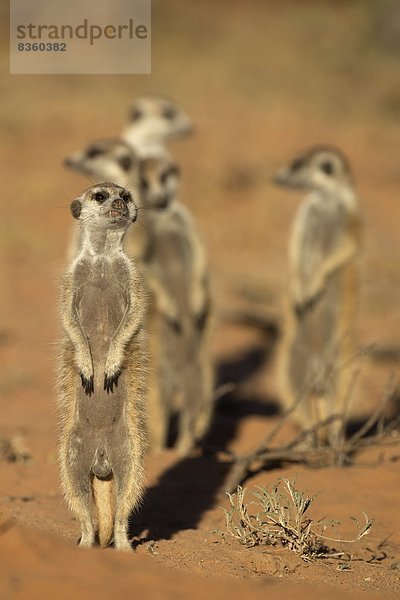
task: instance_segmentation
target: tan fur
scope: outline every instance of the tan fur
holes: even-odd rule
[[[115,484],[113,480],[101,480],[94,476],[92,482],[93,497],[97,512],[99,536],[99,542],[101,547],[105,547],[111,542],[113,533],[114,525],[115,505],[114,501],[115,489],[114,490]]]
[[[358,259],[360,247],[360,220],[358,202],[354,192],[348,163],[341,153],[331,148],[317,147],[296,158],[289,166],[278,173],[277,182],[284,185],[306,189],[310,192],[299,209],[293,228],[290,245],[290,275],[289,292],[284,318],[283,335],[278,355],[278,379],[283,403],[287,408],[299,401],[294,417],[303,429],[335,414],[342,414],[346,398],[349,393],[352,374],[351,362],[355,355],[354,324],[357,310],[358,272]],[[320,431],[320,437],[334,444],[340,426],[337,420],[328,428]]]
[[[122,250],[122,237],[130,221],[136,219],[136,208],[131,200],[123,201],[121,194],[126,194],[126,190],[112,184],[103,184],[87,189],[76,202],[82,209],[79,217],[83,235],[79,253],[68,269],[62,283],[61,298],[62,319],[65,332],[59,362],[58,378],[59,386],[59,460],[61,481],[67,503],[80,522],[82,532],[80,546],[93,546],[95,539],[94,517],[90,501],[92,496],[98,515],[100,545],[108,544],[113,533],[115,548],[130,549],[127,532],[129,514],[137,507],[142,495],[144,482],[143,460],[146,446],[145,415],[146,362],[146,337],[143,330],[145,307],[144,294],[139,274]],[[110,195],[100,206],[93,196],[98,191]],[[111,213],[116,201],[125,206],[117,217]]]

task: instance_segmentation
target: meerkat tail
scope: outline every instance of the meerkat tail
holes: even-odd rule
[[[114,516],[115,511],[114,504],[114,479],[101,480],[94,476],[92,485],[93,491],[94,502],[98,513],[99,541],[101,547],[107,546],[110,542],[113,534]]]

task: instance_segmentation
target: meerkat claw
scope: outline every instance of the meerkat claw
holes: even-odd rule
[[[113,376],[109,376],[105,375],[104,382],[104,390],[108,392],[106,394],[113,393],[114,389],[114,385],[116,389],[118,387],[118,383],[119,377],[121,374],[121,370],[118,370]]]
[[[84,388],[86,395],[91,396],[94,392],[94,379],[93,375],[88,379],[82,374],[80,374],[81,378],[82,387]]]
[[[324,293],[324,290],[321,290],[312,297],[303,303],[295,303],[294,307],[296,315],[299,319],[303,317],[306,313],[313,309]]]

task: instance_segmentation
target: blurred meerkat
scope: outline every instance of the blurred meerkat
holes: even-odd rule
[[[161,96],[145,96],[137,99],[133,104],[129,113],[129,121],[122,133],[122,137],[141,158],[158,157],[168,156],[165,144],[172,138],[187,136],[192,133],[193,129],[191,120],[175,102],[168,98]]]
[[[298,210],[291,236],[289,250],[289,304],[285,314],[283,336],[278,364],[280,385],[283,403],[288,407],[301,398],[294,415],[301,426],[307,428],[331,415],[343,413],[346,396],[349,392],[351,377],[349,363],[354,356],[354,322],[357,306],[357,263],[360,247],[360,218],[359,207],[348,160],[339,150],[329,147],[317,146],[296,157],[289,166],[279,171],[275,179],[277,184],[291,187],[309,192]],[[321,432],[320,437],[334,444],[340,425],[337,421]]]
[[[129,513],[137,506],[143,491],[143,460],[146,442],[145,427],[144,394],[146,369],[145,340],[143,329],[145,301],[139,274],[122,249],[122,239],[130,223],[136,220],[137,209],[128,190],[110,183],[103,183],[89,188],[71,204],[72,215],[80,222],[82,241],[79,251],[62,280],[61,313],[64,330],[59,366],[59,417],[60,423],[59,462],[62,485],[68,505],[80,522],[82,532],[80,545],[89,547],[95,544],[94,517],[91,496],[98,521],[98,534],[100,545],[105,547],[113,538],[116,549],[130,549],[127,530]]]
[[[150,315],[151,353],[156,365],[153,384],[150,388],[149,415],[150,442],[152,450],[158,450],[166,446],[169,422],[172,412],[177,409],[179,417],[177,447],[180,454],[187,454],[208,429],[213,411],[213,375],[209,348],[210,326],[210,308],[209,275],[205,253],[193,220],[189,212],[176,198],[179,181],[179,173],[176,165],[165,157],[146,159],[141,162],[139,172],[140,203],[145,207],[144,223],[147,231],[147,241],[143,263],[144,276],[150,290],[152,301],[152,310]]]
[[[82,150],[76,152],[65,158],[64,163],[65,166],[88,177],[96,183],[107,181],[111,182],[126,188],[131,186],[135,187],[137,183],[137,176],[138,172],[139,158],[128,144],[123,140],[119,138],[104,138],[92,142]]]

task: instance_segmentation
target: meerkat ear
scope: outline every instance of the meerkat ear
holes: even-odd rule
[[[75,219],[79,219],[81,213],[82,207],[81,201],[77,199],[73,201],[70,206],[71,212],[73,216]]]

